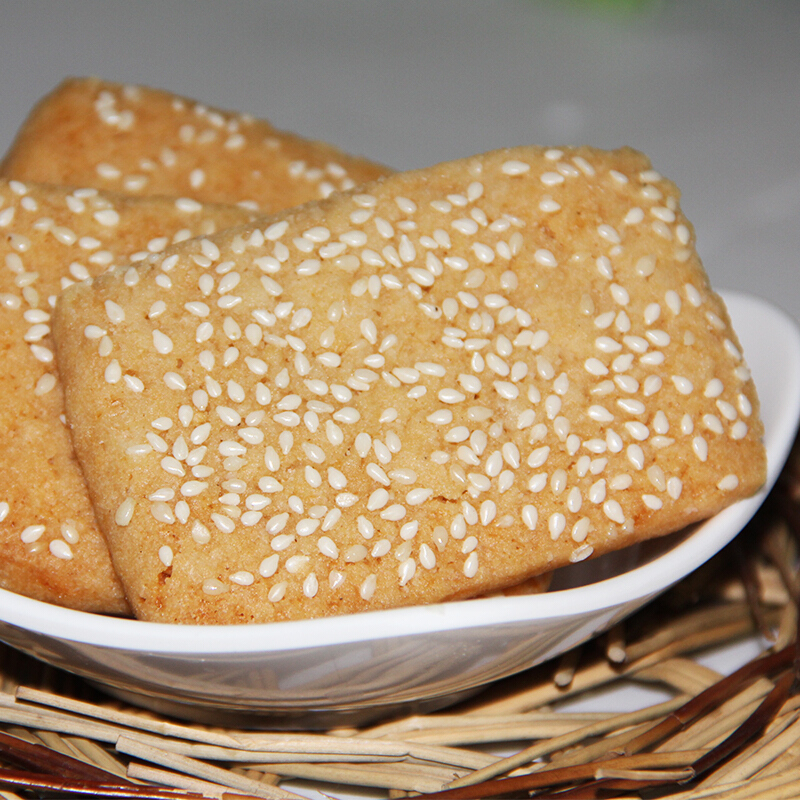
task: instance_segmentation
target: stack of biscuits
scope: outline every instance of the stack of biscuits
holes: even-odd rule
[[[0,226],[4,230],[0,286],[3,406],[0,415],[0,587],[71,608],[167,623],[216,624],[291,620],[536,589],[556,568],[683,528],[760,489],[767,473],[757,395],[724,304],[708,283],[675,187],[634,150],[524,146],[400,173],[253,119],[156,90],[82,79],[66,81],[35,107],[0,167]]]

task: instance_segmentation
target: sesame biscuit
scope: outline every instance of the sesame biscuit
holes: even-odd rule
[[[677,189],[635,151],[525,148],[500,151],[388,178],[240,229],[178,246],[131,268],[119,269],[66,290],[56,308],[55,331],[69,423],[117,569],[138,618],[162,622],[231,623],[295,619],[486,595],[563,565],[684,527],[759,489],[766,475],[757,397],[724,304],[711,289],[693,245],[693,231],[679,208]],[[100,352],[86,333],[101,328],[111,344]]]
[[[89,186],[134,195],[175,195],[191,197],[204,202],[243,204],[269,212],[288,208],[380,177],[390,170],[344,153],[333,146],[276,130],[268,123],[246,115],[214,109],[196,101],[151,88],[111,83],[94,78],[74,78],[66,80],[33,109],[0,167],[0,176],[69,185]]]
[[[203,206],[194,201],[169,199],[135,199],[102,193],[94,189],[74,189],[0,180],[0,342],[4,358],[0,378],[0,465],[0,586],[34,598],[83,610],[122,614],[129,611],[123,590],[114,572],[104,538],[97,527],[86,488],[64,421],[63,395],[55,367],[51,337],[51,315],[57,293],[70,284],[117,265],[134,261],[192,235],[201,235],[250,220],[252,213],[239,208]],[[102,350],[108,341],[99,330],[91,346]]]

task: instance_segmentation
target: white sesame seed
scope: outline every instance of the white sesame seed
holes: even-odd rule
[[[476,552],[471,552],[464,561],[463,570],[465,577],[470,578],[475,577],[478,571],[479,566],[478,555]]]
[[[412,558],[408,558],[400,564],[398,570],[400,587],[404,586],[413,579],[416,570],[416,561]]]
[[[217,579],[210,578],[205,580],[202,585],[202,590],[205,594],[213,596],[219,595],[225,592],[227,588],[222,582]]]
[[[376,590],[377,584],[377,578],[374,573],[367,576],[361,584],[359,588],[359,594],[363,600],[368,601],[372,598]]]
[[[625,523],[625,517],[619,502],[615,500],[607,500],[603,505],[603,512],[609,519],[620,524]]]
[[[273,576],[277,571],[279,563],[279,556],[275,553],[263,559],[259,565],[258,572],[261,577],[268,578]]]
[[[282,581],[273,585],[268,592],[268,597],[269,601],[275,603],[279,602],[284,598],[287,588],[288,582]]]
[[[177,391],[184,391],[187,387],[185,381],[182,376],[175,372],[170,371],[163,375],[165,385],[170,389]]]
[[[645,441],[649,436],[649,429],[643,423],[636,421],[629,421],[625,423],[625,428],[632,438],[636,439],[638,441]]]
[[[705,439],[700,436],[695,436],[692,440],[692,449],[696,456],[701,462],[705,462],[708,457],[708,445]]]
[[[594,346],[603,353],[617,353],[622,349],[622,345],[615,339],[613,339],[609,336],[598,336],[594,341]]]
[[[154,348],[159,354],[164,355],[169,354],[173,349],[173,343],[169,336],[168,336],[161,331],[157,329],[152,332],[152,335]]]
[[[678,294],[673,290],[668,290],[665,294],[665,303],[672,313],[676,315],[681,312],[681,300]]]
[[[433,490],[426,488],[418,488],[411,491],[406,495],[405,502],[413,506],[420,505],[429,499],[433,494]]]
[[[296,525],[296,531],[299,536],[303,537],[308,536],[314,533],[320,525],[319,520],[307,518],[303,518]]]
[[[692,382],[687,378],[683,376],[673,375],[672,377],[672,381],[676,389],[680,394],[685,395],[691,394],[694,388]]]
[[[644,468],[645,460],[644,454],[642,448],[636,444],[632,444],[627,447],[626,454],[629,461],[638,471]]]
[[[650,375],[644,380],[643,392],[645,396],[652,396],[660,390],[662,386],[662,379],[656,375]]]
[[[115,523],[121,527],[125,527],[130,524],[135,510],[135,501],[131,498],[126,498],[118,507],[115,513]]]
[[[614,415],[604,407],[599,405],[593,405],[589,407],[587,414],[592,420],[603,423],[608,423],[614,421]]]
[[[650,494],[642,494],[642,500],[647,507],[652,510],[660,510],[663,506],[663,501],[658,497],[654,495]]]
[[[546,186],[555,186],[564,182],[564,177],[557,172],[548,171],[542,174],[540,177],[541,182]]]
[[[611,283],[610,290],[613,300],[620,305],[627,305],[630,301],[630,296],[627,290],[619,284]]]
[[[106,209],[102,209],[94,213],[94,219],[103,226],[114,226],[118,224],[120,220],[119,213],[113,209],[109,208]]]
[[[506,175],[512,176],[525,174],[531,169],[530,164],[517,160],[508,160],[503,163],[500,170]]]
[[[437,395],[439,400],[444,403],[451,404],[459,403],[465,400],[466,396],[461,392],[453,388],[446,388],[439,391]]]
[[[591,357],[584,362],[584,369],[590,374],[596,376],[602,376],[608,374],[609,370],[600,360],[594,357]]]
[[[741,420],[737,420],[731,428],[730,435],[734,440],[738,440],[742,439],[746,436],[748,431],[748,427],[746,423]]]
[[[398,521],[404,518],[407,512],[405,506],[399,503],[395,503],[382,510],[380,514],[382,519],[392,521]]]
[[[211,422],[204,422],[196,427],[189,435],[189,441],[195,445],[200,445],[204,443],[211,432]]]

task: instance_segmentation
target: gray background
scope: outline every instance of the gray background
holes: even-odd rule
[[[697,229],[699,249],[715,286],[750,291],[775,302],[800,320],[800,293],[795,275],[800,261],[800,7],[798,0],[653,0],[622,11],[618,4],[573,0],[259,0],[0,0],[0,148],[5,149],[33,103],[67,75],[93,75],[165,88],[220,107],[247,111],[311,138],[319,138],[403,170],[506,145],[587,143],[607,147],[628,144],[646,151],[658,169],[682,187],[684,208]]]

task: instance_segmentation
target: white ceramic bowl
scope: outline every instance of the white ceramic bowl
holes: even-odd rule
[[[737,503],[701,525],[639,548],[632,548],[559,571],[551,591],[540,595],[482,599],[305,621],[246,626],[175,626],[112,618],[59,608],[0,590],[0,639],[40,659],[91,680],[112,693],[153,709],[200,721],[307,728],[364,723],[390,713],[432,710],[457,700],[489,682],[533,666],[597,634],[634,611],[706,561],[732,539],[758,508],[778,475],[793,442],[800,413],[800,333],[792,320],[776,308],[749,295],[724,294],[760,395],[769,461],[769,483],[756,497]]]

